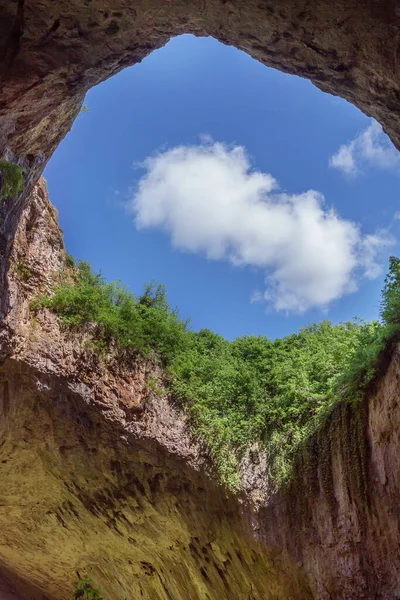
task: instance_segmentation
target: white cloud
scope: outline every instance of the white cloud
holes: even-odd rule
[[[325,207],[324,196],[314,190],[292,195],[279,191],[277,181],[269,174],[252,170],[245,150],[242,146],[230,147],[224,144],[204,141],[196,146],[181,146],[166,150],[146,159],[143,165],[145,172],[131,202],[137,228],[161,228],[170,235],[174,247],[203,255],[210,259],[228,261],[237,266],[257,266],[265,271],[266,290],[253,295],[253,301],[262,298],[277,310],[301,312],[313,307],[326,308],[331,302],[356,289],[359,277],[375,277],[379,269],[375,258],[383,246],[381,233],[363,237],[357,225],[338,216],[333,209]]]
[[[339,151],[330,158],[329,165],[332,167],[340,169],[347,174],[351,175],[356,174],[358,170],[354,156],[354,141],[349,144],[340,146]]]
[[[374,167],[383,170],[399,169],[400,165],[400,154],[383,131],[381,125],[372,119],[371,124],[351,141],[347,144],[341,145],[338,151],[329,159],[329,165],[334,168],[338,168],[348,175],[357,175],[361,173],[364,167]]]
[[[360,263],[363,269],[365,277],[369,279],[376,279],[382,272],[382,267],[376,260],[377,255],[379,255],[382,249],[395,245],[395,238],[386,230],[378,230],[376,233],[364,236],[361,242],[360,249]]]

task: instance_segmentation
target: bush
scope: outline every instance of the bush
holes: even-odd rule
[[[398,335],[400,323],[400,260],[392,255],[389,261],[389,269],[382,292],[381,311],[381,323],[371,323],[364,331],[360,339],[360,343],[352,361],[337,381],[336,392],[348,400],[355,401],[362,398],[366,390],[376,377],[381,357],[391,340]]]
[[[207,330],[198,333],[188,332],[189,341],[184,353],[178,353],[171,367],[171,387],[174,397],[190,410],[194,425],[210,447],[222,478],[231,488],[233,482],[238,483],[237,470],[238,458],[254,443],[268,450],[270,475],[277,481],[289,477],[291,460],[296,448],[317,426],[335,399],[334,392],[338,380],[348,367],[371,326],[360,322],[345,323],[334,326],[328,320],[304,328],[297,334],[273,341],[261,336],[249,336],[229,342]]]
[[[71,259],[62,281],[53,291],[52,296],[43,296],[34,301],[34,307],[46,307],[56,312],[65,326],[76,328],[89,323],[95,324],[94,345],[104,351],[113,340],[120,347],[160,359],[164,365],[171,396],[189,413],[194,430],[206,443],[215,462],[220,477],[232,490],[241,486],[237,465],[241,455],[254,444],[268,452],[270,476],[278,482],[290,477],[293,458],[298,448],[322,423],[336,402],[345,399],[353,402],[359,400],[375,376],[378,357],[400,324],[400,260],[392,258],[382,297],[382,322],[365,323],[359,320],[335,325],[326,320],[303,328],[298,333],[273,341],[263,336],[246,336],[230,342],[207,329],[196,332],[187,329],[187,324],[168,304],[164,287],[153,282],[146,286],[142,295],[137,298],[118,282],[109,283],[99,274],[93,273],[86,262],[74,263]]]
[[[93,273],[87,262],[80,261],[72,266],[69,258],[70,268],[66,270],[65,278],[53,291],[52,296],[41,296],[32,303],[33,308],[44,307],[49,308],[59,315],[61,323],[74,329],[87,323],[96,325],[95,343],[99,349],[104,349],[113,339],[122,349],[132,349],[147,356],[155,352],[167,365],[184,341],[187,323],[181,320],[177,312],[168,305],[164,287],[153,282],[145,286],[143,293],[138,299],[119,282],[107,283],[101,275]]]
[[[73,595],[73,599],[76,600],[80,599],[85,600],[103,600],[98,589],[94,587],[92,579],[87,578],[85,579],[81,579],[77,582],[75,591]]]
[[[24,179],[22,170],[20,166],[14,163],[1,159],[0,160],[0,171],[2,175],[2,186],[0,190],[0,201],[10,197],[17,199],[19,191],[22,190],[24,183]]]
[[[81,579],[77,582],[73,596],[73,600],[104,600],[100,593],[100,591],[95,587],[91,578],[87,578],[85,579]],[[120,599],[123,600],[127,600],[126,596],[125,598]]]

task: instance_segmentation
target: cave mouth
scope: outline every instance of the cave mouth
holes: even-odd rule
[[[399,93],[397,77],[392,76],[397,70],[399,17],[392,2],[383,2],[378,5],[352,0],[327,8],[324,0],[319,0],[311,5],[301,0],[283,6],[272,1],[244,0],[227,1],[210,0],[199,7],[198,3],[174,0],[164,6],[153,0],[143,0],[129,6],[122,0],[108,4],[98,0],[88,3],[64,0],[48,7],[44,13],[42,3],[34,1],[28,5],[13,3],[0,8],[4,42],[0,65],[2,76],[2,103],[0,109],[0,130],[2,134],[2,150],[9,146],[19,157],[40,156],[42,167],[69,128],[87,90],[128,66],[139,62],[154,50],[163,46],[173,37],[185,33],[211,37],[245,51],[263,64],[310,79],[321,89],[343,97],[380,122],[396,146],[400,140],[398,120]]]
[[[44,12],[42,2],[34,0],[28,4],[14,2],[1,6],[0,13],[4,41],[0,58],[2,100],[0,106],[0,153],[24,167],[29,185],[37,180],[55,149],[69,130],[80,109],[84,96],[90,88],[114,75],[126,67],[140,62],[154,50],[162,47],[173,37],[187,32],[197,36],[209,36],[244,51],[265,65],[309,79],[322,90],[342,97],[379,122],[396,146],[400,146],[400,128],[398,119],[400,91],[397,77],[399,17],[393,2],[386,1],[378,5],[352,0],[327,8],[325,0],[318,0],[311,5],[303,0],[282,5],[270,0],[235,0],[231,1],[209,0],[201,5],[193,1],[172,0],[165,5],[153,0],[143,0],[127,6],[125,0],[108,3],[98,0],[87,2],[63,0],[46,7]],[[3,279],[9,256],[8,240],[14,236],[24,196],[19,203],[3,220],[0,233],[0,244],[3,265],[0,272]]]
[[[64,0],[44,9],[36,0],[28,5],[14,3],[1,7],[0,13],[5,41],[0,59],[0,69],[2,73],[2,102],[0,106],[1,154],[22,166],[29,186],[37,180],[54,151],[71,127],[80,110],[86,91],[129,66],[139,63],[153,51],[162,47],[172,38],[184,34],[210,37],[243,51],[264,65],[308,79],[322,90],[344,98],[380,123],[395,145],[399,148],[400,134],[398,115],[400,92],[397,78],[393,76],[397,69],[399,18],[392,2],[380,3],[379,8],[353,0],[327,9],[325,1],[319,0],[311,6],[302,0],[282,6],[270,1],[208,1],[199,8],[198,3],[173,0],[166,6],[147,0],[128,6],[121,0],[109,6],[98,0],[83,4]],[[18,203],[5,210],[0,227],[1,287],[7,290],[6,275],[11,245],[26,194],[22,194]],[[7,314],[7,293],[3,293],[0,309],[2,317]]]
[[[265,67],[244,53],[210,38],[178,36],[139,64],[127,69],[92,90],[83,101],[89,112],[82,112],[44,171],[51,197],[59,209],[68,249],[74,257],[83,257],[110,279],[120,279],[139,294],[143,283],[154,278],[166,284],[172,304],[180,307],[184,317],[190,317],[195,329],[208,328],[230,339],[244,335],[263,333],[274,338],[287,335],[312,321],[324,318],[325,300],[332,298],[334,321],[349,321],[356,314],[368,320],[375,316],[361,298],[365,291],[379,302],[381,280],[370,282],[361,273],[361,260],[355,273],[345,264],[340,272],[350,285],[362,278],[359,295],[347,296],[339,277],[332,292],[328,289],[338,267],[323,256],[328,235],[339,253],[340,245],[347,244],[343,261],[351,261],[361,245],[378,227],[384,229],[389,219],[382,219],[374,202],[376,190],[387,189],[385,210],[394,215],[397,207],[396,176],[372,165],[373,176],[366,172],[371,166],[357,149],[353,160],[360,163],[358,178],[328,164],[341,147],[371,128],[371,121],[351,105],[321,91],[306,80]],[[304,228],[296,243],[281,230],[279,245],[288,255],[287,261],[269,261],[265,256],[278,250],[267,222],[274,218],[273,204],[283,190],[293,200],[305,193],[317,205],[308,228]],[[290,290],[277,290],[273,305],[264,298],[273,288],[263,280],[281,268],[299,272],[305,267],[294,261],[298,255],[311,264],[300,282],[280,279]],[[259,225],[251,215],[255,209],[251,196],[253,183],[259,204],[264,196],[256,181],[256,173],[275,180]],[[174,185],[172,194],[165,196],[158,208],[154,204],[154,193],[164,194],[161,187],[156,190],[145,186],[145,177],[155,176],[164,163],[162,186]],[[353,228],[370,204],[374,223],[366,222],[355,245],[347,240],[346,228]],[[175,215],[167,228],[152,218],[140,228],[138,222],[145,219],[146,205],[162,212],[160,219],[168,220],[168,212]],[[317,252],[325,262],[324,277],[311,276],[313,267],[310,254]],[[145,189],[139,213],[125,212],[142,183]],[[339,238],[321,226],[328,221],[331,206],[342,219],[330,222],[332,227],[340,225]],[[170,180],[172,169],[179,169],[179,181],[186,170],[194,176],[180,185]],[[307,243],[313,224],[323,247],[311,248]],[[207,156],[210,165],[201,171],[202,190],[197,193],[200,161]],[[300,229],[302,220],[290,218],[283,223],[287,230]],[[235,250],[244,268],[238,269],[229,254]],[[243,150],[244,168],[235,157],[234,148]],[[213,175],[220,177],[219,192],[214,192]],[[204,205],[204,211],[192,222],[191,214]],[[215,223],[214,238],[208,237],[209,222]],[[326,198],[320,202],[309,190],[317,190]],[[215,255],[216,245],[228,246],[221,255]],[[237,219],[230,224],[229,211],[237,211]],[[261,238],[260,247],[254,247],[252,237]],[[242,237],[241,229],[249,229],[252,236]],[[159,157],[150,169],[142,165]],[[180,147],[183,154],[177,161],[173,157]],[[187,287],[186,274],[191,273],[192,284]],[[191,239],[199,239],[199,245],[191,247]],[[216,209],[221,195],[225,204]],[[223,160],[228,164],[228,174],[223,168]],[[309,287],[300,295],[300,285]],[[314,296],[314,289],[320,289],[320,297]],[[237,194],[238,185],[243,186],[243,193]],[[378,256],[383,264],[388,256]],[[236,204],[229,203],[236,193]],[[288,211],[294,207],[286,201]],[[173,243],[179,236],[181,245]]]

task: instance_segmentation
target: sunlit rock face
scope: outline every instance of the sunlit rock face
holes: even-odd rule
[[[17,361],[9,361],[3,365],[1,374],[2,440],[1,450],[0,569],[4,566],[11,587],[23,598],[71,598],[77,571],[83,575],[90,574],[106,598],[195,599],[253,598],[257,599],[310,599],[311,594],[295,565],[262,547],[252,539],[251,522],[244,517],[240,506],[230,499],[202,473],[191,468],[179,455],[179,444],[174,454],[155,438],[131,433],[126,419],[103,415],[100,399],[92,400],[71,389],[72,382],[51,373],[43,373]],[[162,409],[157,417],[161,420],[164,415]]]
[[[400,561],[398,555],[400,532],[400,513],[399,509],[400,489],[400,415],[399,394],[400,372],[400,345],[395,345],[383,359],[377,383],[361,405],[339,405],[322,430],[319,442],[311,445],[312,449],[303,461],[298,461],[292,489],[278,490],[275,497],[262,507],[259,514],[261,537],[265,543],[284,548],[304,569],[315,598],[326,600],[330,598],[352,600],[379,598],[390,599],[400,598]]]
[[[65,265],[66,255],[55,209],[50,203],[43,179],[29,197],[22,214],[12,248],[8,278],[9,310],[3,334],[9,337],[0,368],[0,600],[54,599],[69,598],[78,574],[92,576],[107,598],[195,600],[251,599],[256,600],[357,600],[371,598],[393,600],[400,586],[399,529],[399,383],[400,351],[396,348],[385,358],[379,382],[359,407],[339,407],[299,465],[290,488],[276,489],[267,478],[267,456],[255,461],[248,455],[240,464],[245,492],[235,498],[219,485],[206,451],[192,433],[185,414],[171,403],[167,393],[154,393],[149,378],[164,390],[162,370],[144,358],[121,356],[116,350],[101,358],[90,348],[90,329],[73,333],[62,329],[53,313],[31,310],[31,299],[51,286]]]
[[[6,600],[38,598],[58,599],[71,597],[77,574],[93,577],[106,598],[136,598],[168,600],[275,599],[311,600],[312,594],[296,562],[260,542],[255,534],[256,519],[244,498],[234,498],[217,484],[205,451],[191,433],[186,416],[172,405],[167,394],[152,393],[149,376],[163,388],[162,372],[148,360],[110,355],[105,359],[98,357],[87,343],[91,332],[69,333],[62,330],[55,316],[48,312],[32,312],[29,301],[40,291],[49,287],[64,265],[66,256],[56,214],[41,179],[25,206],[14,242],[8,275],[10,304],[6,330],[12,339],[0,368],[0,599]]]

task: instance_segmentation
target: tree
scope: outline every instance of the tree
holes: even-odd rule
[[[389,262],[389,271],[385,278],[384,288],[382,292],[381,313],[383,321],[389,325],[400,325],[400,259],[391,255]]]

